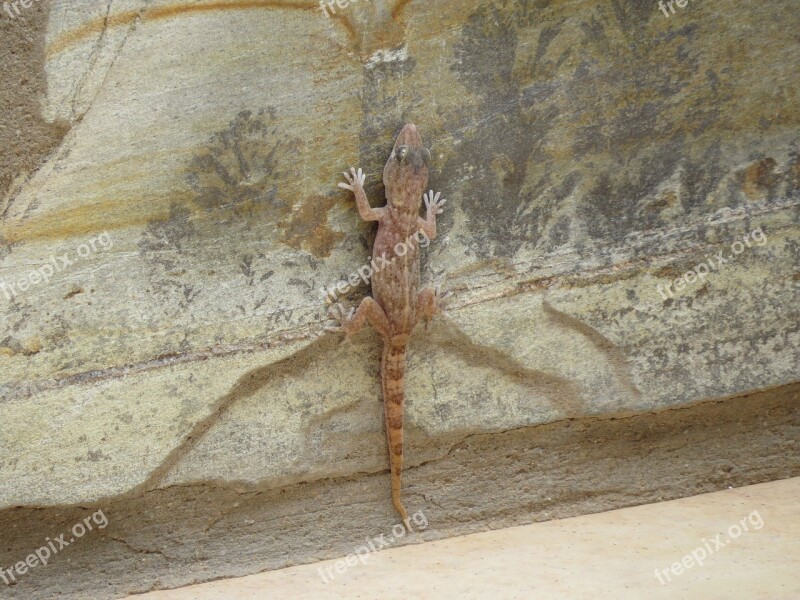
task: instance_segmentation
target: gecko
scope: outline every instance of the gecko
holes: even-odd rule
[[[392,504],[408,528],[408,515],[401,501],[401,484],[403,461],[404,378],[407,346],[411,332],[422,319],[427,326],[435,314],[443,312],[443,302],[450,294],[441,294],[438,287],[420,289],[420,257],[418,244],[403,244],[419,230],[431,241],[437,237],[436,216],[442,213],[445,202],[440,193],[426,192],[431,155],[429,150],[423,146],[421,135],[414,123],[407,123],[400,131],[382,174],[387,202],[382,208],[371,208],[363,187],[366,177],[361,169],[350,168],[350,172],[343,173],[347,183],[339,183],[339,187],[353,192],[360,217],[366,221],[378,221],[378,230],[373,246],[373,260],[381,256],[384,267],[374,272],[371,279],[372,297],[365,297],[358,306],[347,313],[340,303],[331,307],[331,316],[340,324],[328,330],[345,333],[347,339],[358,332],[367,320],[381,336],[384,344],[381,366],[382,391],[390,467]],[[423,198],[426,211],[424,220],[419,214]],[[401,255],[401,243],[407,250]]]

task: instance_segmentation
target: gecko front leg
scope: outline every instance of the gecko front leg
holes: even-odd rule
[[[385,212],[385,208],[379,208],[375,209],[370,206],[363,187],[365,180],[365,176],[361,168],[356,169],[351,167],[349,172],[342,172],[348,183],[339,183],[338,187],[354,192],[357,206],[359,213],[363,220],[368,221],[380,221],[384,216]]]
[[[430,192],[423,195],[426,208],[426,219],[419,217],[417,223],[418,228],[424,233],[429,240],[434,240],[437,236],[436,215],[443,213],[443,206],[447,200],[442,198],[440,201],[441,192],[434,193],[432,189]]]

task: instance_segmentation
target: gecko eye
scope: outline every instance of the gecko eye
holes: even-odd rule
[[[400,146],[397,150],[396,155],[397,159],[401,162],[403,162],[407,156],[408,154],[408,147],[406,146]]]

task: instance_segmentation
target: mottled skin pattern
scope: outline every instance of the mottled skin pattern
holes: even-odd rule
[[[382,381],[386,428],[390,458],[392,499],[395,508],[408,528],[408,517],[400,497],[403,456],[403,413],[405,357],[409,336],[420,320],[429,321],[439,309],[440,299],[436,291],[429,288],[420,291],[419,242],[405,243],[421,230],[432,241],[436,236],[436,215],[442,212],[443,199],[439,201],[439,194],[425,194],[426,219],[419,216],[423,193],[427,185],[430,154],[425,147],[415,125],[406,123],[400,133],[384,169],[383,179],[388,203],[382,208],[370,208],[363,187],[365,177],[360,168],[344,174],[349,184],[339,183],[340,187],[353,191],[360,216],[367,221],[378,221],[378,230],[373,249],[373,257],[384,256],[390,263],[372,275],[372,297],[364,298],[357,309],[346,315],[340,304],[332,315],[342,324],[337,330],[351,336],[360,330],[366,320],[383,336]],[[403,242],[408,250],[402,257],[394,248]]]

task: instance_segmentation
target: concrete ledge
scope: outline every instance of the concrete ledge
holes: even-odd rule
[[[267,589],[271,597],[330,599],[349,598],[380,598],[386,600],[411,598],[607,598],[616,600],[703,599],[707,598],[790,600],[800,596],[800,477],[676,500],[584,516],[493,531],[375,552],[344,570],[341,561],[332,560],[241,578],[130,597],[139,600],[254,600],[263,598]]]

